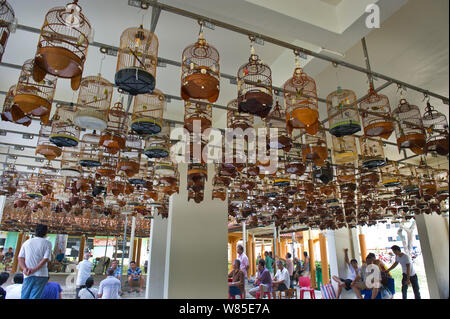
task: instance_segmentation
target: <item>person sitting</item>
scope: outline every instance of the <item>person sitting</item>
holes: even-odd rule
[[[289,289],[290,285],[290,278],[289,273],[286,267],[284,267],[282,262],[279,259],[276,264],[278,269],[277,272],[274,277],[272,282],[273,288],[272,292],[273,296],[273,299],[276,299],[276,291],[286,291]]]
[[[228,283],[229,285],[229,293],[230,297],[234,297],[237,295],[242,295],[244,300],[245,298],[245,277],[244,273],[240,268],[240,260],[236,259],[233,264],[233,269],[228,275],[229,278],[232,278],[232,281]]]
[[[117,260],[113,260],[111,263],[111,267],[114,271],[114,277],[120,280],[122,275],[122,271],[121,267],[118,267],[118,262]]]
[[[24,277],[22,273],[16,273],[13,278],[13,280],[14,284],[7,287],[6,288],[6,299],[21,299],[21,294]]]
[[[295,288],[293,287],[294,283],[294,264],[292,259],[292,255],[288,252],[285,259],[278,257],[278,259],[285,263],[287,269],[290,277],[290,284],[289,288]]]
[[[132,287],[136,284],[138,284],[140,288],[139,287],[139,292],[143,292],[143,284],[144,282],[142,276],[142,272],[140,268],[136,266],[135,260],[130,262],[130,267],[127,272],[129,288],[129,292],[131,293],[132,291]]]
[[[268,292],[270,293],[272,289],[272,279],[269,271],[265,266],[265,261],[261,259],[258,264],[258,271],[257,278],[255,283],[255,287],[250,290],[249,292],[252,296],[256,298],[256,295],[259,291],[259,299],[263,298],[264,294],[264,292]]]
[[[97,299],[98,293],[98,289],[92,287],[94,284],[94,278],[91,276],[87,278],[84,285],[84,288],[81,289],[78,294],[79,299]]]
[[[0,247],[0,263],[2,263],[4,258],[4,248],[2,247]]]
[[[337,294],[336,299],[339,299],[343,288],[348,291],[352,290],[352,285],[354,282],[356,278],[360,273],[360,269],[358,266],[357,260],[353,258],[350,262],[348,256],[348,255],[348,248],[344,249],[345,258],[345,262],[347,265],[350,275],[346,278],[340,278],[336,276],[333,276],[332,279],[336,281],[338,284],[338,290]]]
[[[62,289],[58,282],[47,282],[47,283],[42,294],[40,299],[62,299],[61,293],[62,291]]]
[[[5,299],[7,293],[6,292],[1,286],[7,281],[9,277],[9,273],[7,272],[4,272],[0,273],[0,300],[3,299]]]
[[[352,284],[352,288],[355,293],[359,299],[363,299],[361,292],[363,290],[367,290],[371,291],[371,299],[376,299],[376,298],[381,287],[381,272],[377,265],[374,264],[375,256],[373,253],[369,253],[366,259],[366,263],[361,267],[360,274],[356,276],[356,277]],[[372,280],[368,283],[369,275]],[[377,267],[377,269],[373,271],[373,266]]]

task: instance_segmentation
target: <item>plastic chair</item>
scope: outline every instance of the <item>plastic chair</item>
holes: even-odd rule
[[[309,291],[311,299],[315,299],[315,292],[313,288],[311,286],[311,282],[309,277],[300,277],[299,280],[299,284],[300,290],[299,288],[300,294],[300,299],[304,299],[304,293]]]
[[[236,296],[231,296],[229,293],[229,298],[227,299],[236,299]],[[244,299],[244,297],[242,293],[238,296],[240,296],[240,299]]]
[[[281,299],[282,297],[282,293],[284,293],[284,295],[285,299],[292,298],[295,296],[295,299],[298,299],[297,292],[297,290],[293,288],[289,288],[288,290],[282,291],[278,291],[278,298]]]
[[[264,292],[263,298],[267,296],[268,299],[271,299],[271,293],[269,292]],[[259,299],[260,295],[260,294],[259,290],[257,293],[256,291],[256,299]]]

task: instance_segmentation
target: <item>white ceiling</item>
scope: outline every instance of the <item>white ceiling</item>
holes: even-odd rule
[[[419,0],[380,0],[375,2],[381,7],[381,29],[367,29],[365,25],[366,14],[364,10],[368,0],[344,0],[340,1],[294,0],[273,1],[263,0],[161,0],[163,3],[191,11],[254,31],[365,67],[360,41],[361,37],[366,37],[373,70],[436,92],[448,97],[448,54],[448,0],[423,1]],[[151,12],[128,6],[127,0],[79,0],[80,4],[95,30],[95,41],[118,46],[121,31],[144,21],[144,25],[149,29]],[[162,11],[155,32],[159,39],[159,56],[179,62],[183,48],[195,41],[198,33],[197,21]],[[249,54],[249,41],[247,37],[217,27],[213,30],[205,29],[206,39],[219,50],[221,57],[221,72],[235,75],[239,66],[247,61]],[[274,86],[281,86],[292,75],[294,59],[291,51],[267,43],[263,46],[256,45],[257,54],[272,67]],[[10,0],[20,24],[40,28],[48,9],[66,3],[59,0]],[[34,56],[39,35],[18,30],[9,39],[3,62],[21,65],[26,60]],[[309,57],[302,62],[308,74],[316,78],[320,97],[324,98],[336,88],[335,72],[328,62]],[[168,66],[157,70],[157,87],[165,93],[179,96],[180,68]],[[360,73],[340,68],[339,75],[342,87],[354,89],[359,98],[367,92],[366,77]],[[90,47],[84,73],[85,76],[98,74],[102,55],[97,47]],[[18,80],[19,70],[0,67],[0,90],[5,91]],[[225,105],[236,97],[237,89],[226,79],[222,79],[220,97],[216,104]],[[55,98],[67,101],[76,101],[77,94],[70,90],[69,80],[59,79]],[[174,120],[183,121],[183,102],[173,101],[168,104],[165,117]],[[113,83],[116,64],[116,57],[106,56],[102,65],[102,75]],[[38,133],[39,128],[38,122],[27,128],[0,121],[0,127],[17,131]],[[36,139],[27,142],[18,135],[9,134],[5,137],[0,137],[0,142],[36,144]],[[224,128],[226,121],[225,111],[213,110],[214,126]],[[382,92],[390,97],[392,106],[396,106],[395,86]],[[421,95],[408,91],[408,97],[415,103],[421,103]],[[448,115],[448,107],[432,99],[438,109]],[[395,159],[399,152],[394,147],[389,147],[389,156]],[[329,53],[323,49],[345,53],[345,58]],[[321,119],[327,118],[326,109],[321,105]],[[18,159],[22,161],[37,164],[32,160]],[[0,154],[0,163],[6,158]],[[376,87],[384,82],[376,81]],[[116,92],[114,101],[120,97]],[[0,96],[1,105],[5,96]],[[0,147],[2,153],[7,149]]]

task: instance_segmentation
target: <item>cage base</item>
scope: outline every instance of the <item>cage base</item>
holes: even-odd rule
[[[274,186],[281,187],[285,187],[290,186],[290,182],[289,180],[281,179],[279,180],[275,180],[273,184]]]
[[[61,155],[62,151],[60,148],[52,145],[38,145],[36,148],[36,154],[38,154],[42,155],[48,160],[53,160]]]
[[[218,79],[211,75],[207,74],[196,73],[189,75],[184,79],[186,84],[182,85],[181,90],[181,96],[183,100],[187,101],[190,99],[208,100],[211,104],[217,101],[219,94],[219,83]]]
[[[51,46],[53,47],[42,47],[38,49],[34,62],[33,78],[36,82],[40,82],[45,76],[48,73],[61,78],[72,78],[77,77],[82,74],[83,66],[84,64],[78,56],[71,51],[65,48]],[[40,68],[42,71],[35,71],[36,68]]]
[[[133,120],[130,127],[136,134],[141,135],[154,135],[160,133],[162,128],[161,124],[156,121],[152,119],[144,118],[139,118],[141,119],[137,119]]]
[[[100,161],[96,160],[89,160],[85,159],[83,160],[79,160],[79,164],[83,167],[99,167],[101,165]]]
[[[307,108],[297,108],[292,111],[291,115],[306,126],[309,126],[313,124],[318,120],[319,116],[318,111],[313,109]]]
[[[61,176],[66,177],[76,177],[81,176],[81,172],[79,170],[70,168],[61,168],[60,172]]]
[[[371,124],[364,128],[365,135],[371,137],[380,137],[384,139],[388,139],[394,130],[394,127],[392,122],[379,122]]]
[[[364,161],[362,165],[363,167],[368,169],[372,169],[385,166],[386,165],[386,161],[382,159],[371,159],[373,160],[368,160]]]
[[[133,68],[125,68],[127,69],[122,69],[116,72],[115,77],[115,83],[119,88],[128,93],[134,96],[140,94],[151,94],[155,88],[155,77],[148,72],[141,69]]]
[[[165,158],[169,156],[169,151],[167,148],[157,147],[148,147],[150,148],[146,148],[143,153],[149,158]]]
[[[27,128],[31,123],[31,118],[27,116],[15,105],[13,105],[10,111],[6,111],[1,113],[1,118],[3,121],[7,121],[26,126]]]
[[[26,115],[30,114],[36,116],[41,116],[45,115],[49,113],[51,108],[51,103],[45,99],[37,95],[31,94],[16,94],[12,102]]]
[[[208,118],[194,116],[189,118],[184,121],[184,128],[188,130],[191,133],[193,133],[194,129],[194,122],[196,121],[200,121],[200,129],[202,133],[206,130],[206,129],[211,128],[211,120],[207,119]]]
[[[146,180],[139,178],[130,178],[132,179],[128,179],[128,183],[134,185],[144,185],[146,184]]]
[[[266,93],[258,91],[256,92],[247,92],[244,97],[238,98],[239,101],[238,106],[238,111],[241,113],[246,113],[258,116],[264,119],[269,114],[272,106],[273,100],[272,96]]]
[[[72,136],[64,134],[53,134],[49,136],[49,141],[59,147],[76,147],[78,144],[78,139]]]
[[[330,134],[335,135],[333,136],[340,137],[355,134],[361,130],[361,126],[359,123],[349,122],[351,123],[346,123],[338,124],[330,129]]]
[[[414,185],[409,185],[407,186],[406,186],[402,189],[407,193],[411,193],[419,191],[421,189],[418,186]]]
[[[107,122],[103,119],[100,118],[93,115],[85,114],[83,114],[83,112],[78,113],[74,118],[74,124],[79,127],[88,129],[101,131],[105,129],[107,126]]]
[[[400,185],[401,183],[401,182],[397,180],[393,180],[391,181],[387,181],[382,183],[386,188],[391,187],[395,187]]]
[[[444,156],[449,154],[449,137],[447,136],[442,136],[444,137],[428,142],[426,146],[426,152],[435,152],[440,155]]]

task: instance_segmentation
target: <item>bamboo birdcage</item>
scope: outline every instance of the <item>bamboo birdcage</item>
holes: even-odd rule
[[[286,113],[286,120],[288,128],[299,128],[308,127],[315,124],[318,120],[319,116],[318,111],[318,100],[315,80],[307,75],[296,61],[296,67],[292,76],[284,85],[284,97]]]
[[[63,78],[71,78],[71,86],[73,90],[78,90],[81,80],[92,30],[89,22],[82,12],[81,7],[77,5],[78,0],[74,0],[74,2],[68,4],[64,7],[57,7],[53,8],[46,14],[44,23],[41,29],[39,41],[34,63],[33,74],[35,81],[40,82],[48,74]]]
[[[265,119],[265,122],[267,130],[267,145],[269,149],[275,149],[279,150],[281,149],[288,153],[292,146],[292,138],[288,135],[286,127],[286,114],[285,110],[282,110],[277,99],[276,104],[272,110]],[[277,129],[277,139],[275,143],[271,141],[271,129]]]
[[[118,171],[125,172],[128,178],[132,177],[139,172],[142,150],[142,142],[137,136],[129,134],[127,137],[126,142],[125,149],[119,153],[119,158],[117,167]]]
[[[238,86],[238,95],[237,99],[239,112],[252,114],[264,118],[268,115],[271,109],[273,101],[272,94],[272,73],[270,68],[267,64],[263,63],[255,53],[253,46],[249,62],[243,65],[239,68],[237,76]]]
[[[200,164],[190,163],[188,166],[187,181],[188,179],[188,202],[192,197],[196,203],[200,203],[204,197],[204,192],[205,182],[208,176],[207,170],[207,166],[204,164]]]
[[[428,102],[423,117],[423,125],[428,134],[426,148],[426,152],[435,152],[443,156],[449,154],[449,138],[448,123],[447,119],[445,115],[435,110],[433,106]]]
[[[334,163],[339,164],[343,164],[353,162],[358,160],[358,154],[356,146],[356,138],[352,135],[346,135],[341,137],[337,137],[332,134],[332,144],[333,142],[332,152],[334,160]]]
[[[437,190],[437,186],[436,182],[434,178],[434,174],[433,169],[426,164],[423,158],[422,158],[418,167],[416,167],[417,176],[419,180],[419,182],[420,192],[422,196],[433,196],[436,194]]]
[[[338,89],[327,96],[327,107],[330,130],[330,132],[333,136],[340,137],[354,134],[360,131],[361,127],[356,95],[353,91],[343,89],[339,86]]]
[[[79,144],[80,131],[79,127],[75,126],[73,120],[76,113],[76,108],[73,106],[58,105],[55,113],[52,119],[52,129],[50,137],[50,141],[59,147],[75,147]]]
[[[100,164],[96,169],[96,174],[110,179],[114,179],[116,175],[117,171],[118,161],[118,157],[105,152],[100,152],[98,157],[100,162]]]
[[[249,128],[253,128],[254,122],[254,118],[252,115],[239,113],[238,108],[238,104],[237,99],[234,99],[228,103],[227,106],[227,128],[232,129],[241,129],[244,131]]]
[[[328,157],[328,151],[326,135],[325,130],[321,126],[316,135],[312,135],[305,132],[302,136],[303,143],[302,144],[302,152],[303,162],[311,161],[317,166],[323,166],[324,162]]]
[[[99,74],[96,76],[90,76],[86,77],[81,80],[80,88],[77,103],[77,112],[74,119],[74,123],[78,126],[83,128],[102,131],[106,128],[108,119],[108,109],[110,108],[113,90],[113,85],[107,80],[103,78]]]
[[[125,148],[127,135],[128,131],[128,115],[121,102],[117,102],[109,108],[108,112],[108,121],[106,129],[102,131],[99,142],[99,146],[105,147],[105,151],[111,154],[116,154],[121,150]]]
[[[218,50],[207,43],[203,35],[203,31],[201,31],[197,42],[185,48],[182,53],[181,76],[181,96],[183,100],[188,101],[189,99],[206,100],[211,103],[214,103],[218,99],[220,88],[220,59]]]
[[[349,183],[356,183],[356,177],[355,179],[356,173],[354,163],[347,163],[342,165],[338,165],[336,169],[336,174],[337,182],[341,185]]]
[[[386,164],[384,152],[383,147],[383,142],[379,139],[374,138],[370,138],[366,136],[359,137],[362,166],[365,168],[372,169],[378,167],[384,166]]]
[[[53,144],[50,140],[50,136],[52,128],[51,123],[51,121],[49,121],[48,126],[42,124],[39,134],[36,150],[36,154],[38,154],[43,155],[48,161],[53,160],[61,155],[62,150],[58,147]]]
[[[130,127],[136,134],[143,135],[149,135],[158,134],[161,130],[165,106],[165,96],[160,90],[156,89],[150,94],[141,94],[136,96],[134,101],[132,118]]]
[[[132,95],[145,94],[150,94],[154,90],[156,82],[156,74],[158,50],[159,43],[156,35],[149,30],[145,29],[140,24],[140,27],[132,27],[125,30],[121,35],[117,66],[115,77],[115,84],[124,91]]]
[[[402,180],[397,162],[389,161],[388,161],[386,165],[386,166],[380,168],[381,177],[383,186],[388,187],[395,187],[401,185]]]
[[[62,154],[60,174],[65,177],[79,177],[82,173],[82,169],[79,163],[80,155],[80,149],[77,147],[67,147],[63,149]]]
[[[99,143],[100,136],[92,134],[84,134],[80,143],[80,153],[79,164],[83,167],[91,168],[92,167],[96,167],[100,166]]]
[[[392,112],[395,121],[394,125],[399,152],[402,149],[409,148],[414,154],[421,154],[424,152],[426,145],[426,138],[419,107],[408,103],[403,97],[399,102],[399,106]]]
[[[16,84],[10,87],[7,93],[4,101],[3,110],[1,114],[1,118],[3,121],[7,121],[23,125],[28,127],[31,123],[32,120],[30,116],[25,115],[23,112],[13,101],[16,91]]]
[[[211,104],[199,101],[185,101],[184,114],[184,128],[188,130],[192,134],[197,126],[200,130],[199,132],[203,133],[206,129],[211,128],[212,124],[212,108]]]
[[[143,153],[149,158],[164,158],[170,156],[170,145],[171,147],[170,138],[170,125],[166,122],[162,122],[162,126],[161,131],[159,134],[148,137],[145,141],[144,151]]]
[[[361,116],[364,128],[365,135],[371,137],[379,137],[384,139],[388,139],[394,130],[394,124],[390,118],[391,114],[391,109],[389,100],[387,96],[377,93],[371,85],[368,94],[360,103],[359,105],[361,112]]]
[[[50,114],[56,87],[57,78],[48,74],[38,82],[34,80],[32,74],[33,60],[26,60],[22,67],[18,82],[16,86],[16,91],[13,102],[22,111],[12,115],[13,120],[15,121],[21,118],[25,115],[30,116],[38,116],[45,125],[47,125]]]
[[[0,62],[1,62],[9,36],[12,31],[15,18],[15,13],[11,6],[6,0],[2,0],[0,3]]]

